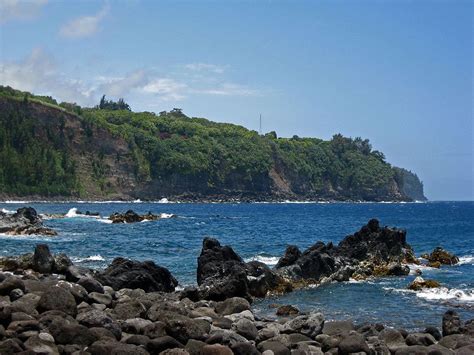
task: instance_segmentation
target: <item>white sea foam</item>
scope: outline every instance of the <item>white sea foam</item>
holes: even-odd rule
[[[276,265],[279,260],[279,257],[269,256],[258,255],[245,259],[246,262],[254,261],[258,261],[268,265],[271,266]]]
[[[159,200],[158,203],[169,203],[170,202],[167,198],[163,198]]]
[[[71,208],[66,214],[65,216],[66,218],[70,218],[77,217],[78,215],[77,210],[79,209],[75,208]]]
[[[99,218],[96,220],[102,223],[111,224],[112,222],[113,221],[107,218]]]
[[[453,289],[449,289],[445,287],[439,287],[441,288],[424,289],[416,293],[416,296],[424,299],[431,300],[456,300],[462,302],[474,302],[474,289],[468,290]]]
[[[474,256],[472,255],[467,255],[463,256],[460,256],[459,259],[458,265],[469,264],[474,265]]]
[[[105,261],[105,259],[100,255],[99,254],[95,255],[89,256],[85,258],[81,258],[77,257],[78,258],[72,258],[72,261],[75,262],[81,263],[82,262],[90,262]]]
[[[1,210],[3,213],[10,214],[16,213],[16,211],[10,210],[3,208]]]
[[[176,215],[173,214],[167,213],[161,213],[160,216],[160,218],[165,219],[172,218]]]

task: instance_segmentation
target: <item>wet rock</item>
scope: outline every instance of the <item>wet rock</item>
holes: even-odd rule
[[[291,305],[286,305],[278,307],[276,314],[278,316],[289,316],[298,315],[299,313],[299,309]]]
[[[0,211],[0,233],[3,233],[13,235],[24,235],[39,234],[53,236],[58,234],[53,229],[45,227],[41,219],[34,208],[28,207],[20,208],[13,214],[7,214]]]
[[[298,247],[293,245],[289,245],[286,249],[284,255],[280,258],[275,267],[280,268],[292,265],[300,258],[302,254]]]
[[[128,210],[127,212],[123,213],[117,213],[112,214],[109,218],[114,224],[121,223],[134,223],[141,222],[145,220],[156,220],[160,219],[160,216],[149,213],[144,215],[140,215],[135,212],[132,210]]]
[[[43,312],[53,310],[59,310],[64,312],[70,315],[75,316],[77,312],[76,303],[74,298],[72,294],[68,291],[58,286],[54,286],[42,294],[37,307],[39,312]]]
[[[466,335],[462,334],[452,334],[450,335],[444,336],[438,343],[438,344],[450,349],[454,350],[470,344],[473,342],[472,338]]]
[[[116,258],[97,278],[105,285],[111,286],[115,290],[119,290],[124,288],[137,289],[142,289],[146,292],[153,292],[157,291],[168,292],[173,292],[178,283],[168,269],[157,265],[152,261],[147,261],[141,262],[129,260],[122,258]]]
[[[424,332],[429,334],[433,336],[436,341],[438,341],[442,338],[442,334],[441,333],[437,327],[430,326],[426,328]]]
[[[440,283],[434,280],[425,280],[420,276],[419,276],[415,278],[415,280],[408,285],[408,289],[416,291],[422,290],[424,288],[437,288],[441,286]]]
[[[442,332],[443,336],[447,336],[448,335],[461,333],[462,322],[457,312],[453,310],[449,310],[443,315],[442,322]]]
[[[447,251],[440,247],[436,247],[433,251],[432,253],[422,255],[422,258],[424,258],[428,260],[428,266],[433,266],[438,264],[445,265],[453,265],[458,263],[459,262],[459,258],[453,254]]]

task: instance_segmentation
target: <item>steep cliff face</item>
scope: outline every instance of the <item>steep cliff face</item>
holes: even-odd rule
[[[92,199],[159,199],[163,197],[189,199],[227,199],[236,198],[246,200],[303,199],[366,200],[370,201],[423,199],[423,188],[417,177],[403,169],[395,169],[385,162],[382,154],[372,150],[367,141],[349,139],[339,135],[328,141],[309,138],[281,138],[263,136],[239,126],[215,123],[202,119],[141,113],[89,110],[79,116],[55,106],[31,100],[22,100],[0,96],[0,198],[25,196]]]
[[[395,178],[398,182],[401,191],[407,196],[414,201],[428,201],[424,194],[424,189],[423,184],[415,173],[412,172],[403,168],[394,167],[395,173]]]

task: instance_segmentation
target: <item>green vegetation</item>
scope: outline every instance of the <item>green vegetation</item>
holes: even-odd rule
[[[0,192],[19,195],[28,195],[39,194],[49,196],[73,194],[77,189],[77,183],[75,171],[75,162],[71,160],[68,154],[62,147],[62,137],[53,130],[43,126],[29,117],[28,106],[29,96],[21,95],[26,99],[22,100],[21,109],[17,110],[2,111],[0,115]],[[41,97],[41,101],[55,105],[52,99],[48,97]],[[47,140],[37,139],[36,134],[41,133]],[[4,90],[0,91],[1,96],[5,96]],[[31,98],[35,100],[36,96]]]
[[[248,193],[259,194],[271,194],[278,190],[271,176],[277,173],[295,195],[330,198],[374,200],[400,198],[393,195],[393,183],[403,184],[398,173],[386,162],[383,154],[372,149],[368,140],[347,138],[337,134],[329,141],[313,138],[278,138],[274,131],[262,136],[239,125],[212,122],[202,118],[188,117],[178,108],[156,114],[148,112],[132,113],[128,104],[121,99],[117,102],[106,100],[104,95],[96,108],[82,108],[74,104],[58,103],[51,97],[36,96],[1,86],[0,95],[22,101],[23,108],[16,114],[0,114],[1,125],[0,130],[0,191],[22,194],[40,193],[47,194],[74,194],[79,190],[74,161],[69,161],[67,151],[51,137],[44,141],[34,139],[36,121],[28,115],[28,101],[38,102],[78,115],[86,136],[94,146],[93,127],[104,129],[118,139],[123,139],[127,142],[134,164],[134,176],[139,185],[155,182],[176,193],[221,194]],[[100,155],[93,162],[92,176],[104,192],[108,172]]]

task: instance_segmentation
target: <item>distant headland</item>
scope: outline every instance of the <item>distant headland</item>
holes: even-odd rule
[[[330,141],[314,138],[280,138],[274,131],[263,135],[234,124],[212,122],[203,118],[189,117],[177,108],[157,114],[150,112],[132,112],[123,99],[116,102],[103,98],[95,108],[84,108],[72,103],[58,102],[54,99],[0,86],[0,200],[28,198],[28,199],[149,200],[159,200],[164,197],[181,201],[338,201],[424,201],[423,185],[417,175],[405,169],[392,166],[385,160],[384,154],[373,149],[367,139],[345,137],[337,133]]]

